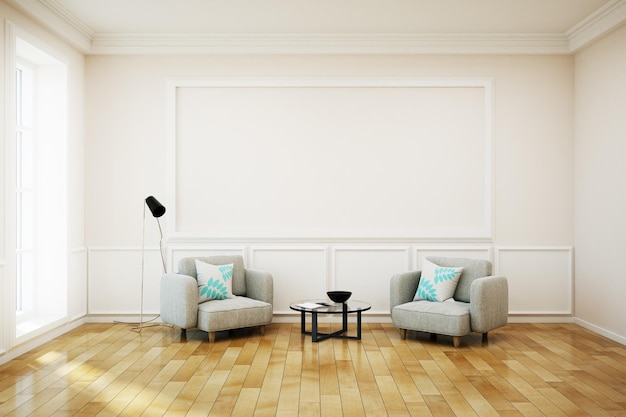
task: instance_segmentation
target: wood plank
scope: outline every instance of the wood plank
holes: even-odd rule
[[[460,348],[454,348],[447,338],[432,342],[428,335],[413,332],[403,341],[391,323],[363,323],[362,341],[331,339],[315,343],[300,333],[299,323],[274,323],[267,326],[265,335],[246,329],[229,334],[221,333],[215,343],[208,343],[205,331],[189,330],[184,338],[178,330],[163,326],[145,327],[141,334],[131,331],[128,324],[95,323],[81,326],[54,340],[0,366],[0,416],[170,416],[316,416],[505,416],[626,416],[626,347],[573,324],[530,323],[509,325],[490,334],[490,344],[482,347],[479,334],[464,337]],[[338,323],[322,323],[327,330],[336,328]]]

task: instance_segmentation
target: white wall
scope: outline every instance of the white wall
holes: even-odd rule
[[[396,230],[350,238],[299,233],[292,237],[229,235],[211,236],[209,230],[183,234],[168,240],[168,261],[171,268],[180,257],[200,253],[243,253],[249,266],[268,270],[275,275],[275,313],[289,313],[288,302],[307,297],[321,297],[328,288],[352,288],[356,297],[373,303],[372,314],[388,314],[388,280],[392,273],[418,267],[423,257],[432,254],[466,255],[491,259],[497,271],[510,277],[512,314],[569,317],[571,310],[573,223],[573,57],[563,56],[91,56],[86,59],[87,107],[86,191],[87,239],[89,250],[89,305],[91,314],[135,314],[139,312],[142,200],[153,194],[167,207],[177,207],[181,202],[169,186],[178,172],[170,166],[168,122],[175,99],[168,98],[168,79],[204,79],[217,77],[271,79],[318,77],[396,79],[404,77],[431,79],[476,77],[493,79],[492,215],[493,238],[480,239],[410,236],[397,236]],[[148,218],[145,312],[158,313],[158,284],[159,278],[158,231],[153,219]],[[405,190],[416,199],[424,199],[419,190]],[[173,220],[167,216],[181,213],[168,213],[162,219],[166,227]],[[395,178],[382,172],[383,179],[393,185]],[[185,224],[186,219],[176,218],[176,223]],[[211,193],[209,188],[198,193]]]
[[[250,80],[245,79],[173,80],[168,97],[172,123],[168,136],[171,162],[167,177],[175,179],[168,193],[171,211],[168,217],[169,235],[239,238],[345,238],[452,237],[491,238],[492,199],[493,85],[491,78],[451,78],[444,80],[428,78],[349,78],[312,78]]]
[[[626,26],[618,30],[577,54],[575,60],[575,110],[576,118],[575,155],[575,196],[576,292],[575,302],[576,316],[580,323],[626,343],[626,305],[624,298],[626,291],[626,282],[620,272],[626,250],[626,166],[623,159],[626,154],[626,119],[623,112],[626,107]]]
[[[84,56],[32,21],[13,9],[4,2],[0,2],[0,19],[2,26],[0,33],[0,52],[4,57],[6,28],[9,24],[33,41],[67,65],[67,103],[68,107],[67,136],[68,153],[66,158],[68,179],[67,184],[67,250],[68,262],[67,283],[68,287],[67,304],[67,315],[60,327],[41,337],[39,341],[32,341],[27,343],[30,347],[68,327],[74,325],[72,321],[84,317],[87,312],[87,253],[85,243],[84,146],[84,84],[85,68]],[[0,103],[2,142],[0,149],[1,168],[0,173],[0,195],[2,195],[0,207],[0,282],[0,294],[2,301],[0,308],[0,352],[7,351],[7,355],[2,358],[2,362],[26,350],[27,346],[13,346],[15,322],[10,318],[11,314],[7,309],[6,297],[12,296],[8,289],[14,287],[10,281],[15,279],[11,268],[12,260],[6,258],[11,251],[7,248],[14,243],[5,240],[8,231],[14,227],[14,220],[6,206],[5,168],[11,164],[6,164],[5,141],[14,139],[5,137],[4,117],[6,112],[4,99]],[[0,92],[4,98],[7,94],[5,82],[6,77],[4,64],[0,68]],[[48,205],[55,201],[47,201]]]

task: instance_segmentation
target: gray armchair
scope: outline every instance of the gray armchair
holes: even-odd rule
[[[462,336],[474,332],[483,333],[483,343],[488,343],[488,332],[508,324],[508,282],[504,276],[491,276],[492,266],[490,262],[485,260],[458,258],[429,257],[427,259],[437,265],[445,267],[464,267],[463,271],[456,288],[453,299],[443,302],[436,302],[424,300],[413,301],[422,271],[414,271],[397,274],[391,277],[390,294],[390,305],[392,322],[400,331],[402,339],[406,338],[407,330],[431,333],[431,338],[436,339],[437,334],[452,336],[454,346],[459,348]]]
[[[186,258],[179,260],[179,273],[166,273],[161,277],[160,298],[161,318],[163,322],[182,328],[183,333],[188,329],[196,328],[208,332],[208,338],[210,342],[214,342],[218,331],[252,327],[258,327],[260,332],[264,335],[265,325],[271,324],[273,313],[273,277],[268,273],[244,268],[242,256],[211,256]],[[215,265],[221,265],[233,263],[232,292],[237,297],[221,300],[210,300],[198,304],[199,297],[195,259]]]

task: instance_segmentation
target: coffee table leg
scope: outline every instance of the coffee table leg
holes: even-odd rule
[[[312,312],[312,340],[313,342],[317,342],[318,341],[317,332],[318,323],[317,322],[317,312],[313,311]]]
[[[301,332],[303,335],[306,331],[305,330],[306,323],[305,325],[305,312],[303,311],[301,311]]]
[[[348,328],[348,319],[347,306],[344,302],[343,305],[342,310],[342,330],[344,334],[347,332]]]
[[[361,311],[357,311],[357,340],[361,340]]]

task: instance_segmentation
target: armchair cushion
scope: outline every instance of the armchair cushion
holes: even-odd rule
[[[492,264],[488,261],[481,259],[453,258],[441,257],[429,257],[426,259],[442,267],[464,267],[463,272],[458,282],[453,298],[457,301],[470,302],[471,290],[471,286],[474,280],[478,278],[489,276],[492,274]]]
[[[197,271],[195,261],[196,259],[209,264],[216,265],[233,264],[232,291],[234,295],[246,295],[245,267],[241,256],[210,256],[206,257],[184,258],[179,261],[179,274],[187,275],[193,277],[197,277]]]
[[[441,267],[425,259],[423,266],[421,277],[419,283],[414,299],[415,301],[422,300],[437,301],[441,302],[453,297],[460,277],[464,267]]]
[[[246,297],[238,296],[234,298],[221,300],[213,300],[208,302],[202,303],[198,306],[198,328],[211,332],[239,328],[252,327],[266,325],[272,321],[272,305],[266,302],[253,299]]]
[[[453,300],[449,300],[444,302],[435,302],[424,300],[420,300],[399,305],[394,308],[392,312],[392,319],[395,326],[401,328],[452,336],[462,336],[471,332],[470,311],[470,307],[469,303],[459,302]],[[419,314],[419,320],[416,320],[416,314]]]
[[[211,300],[220,300],[233,297],[232,288],[233,264],[218,265],[214,265],[203,262],[196,259],[197,279],[198,283],[199,299],[200,303]]]

